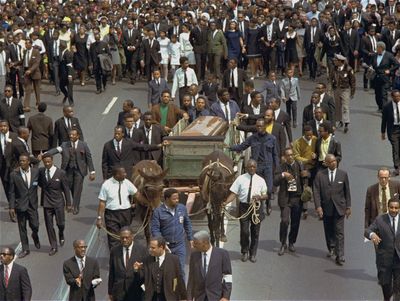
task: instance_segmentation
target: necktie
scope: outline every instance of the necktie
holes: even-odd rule
[[[225,116],[227,121],[230,121],[230,118],[228,110],[228,104],[224,104],[225,110]]]
[[[234,76],[234,72],[232,69],[231,74],[231,87],[234,88],[235,87]]]
[[[68,117],[67,122],[68,126],[67,126],[70,131],[71,128],[71,119],[69,118]]]
[[[184,74],[184,87],[187,87],[188,85],[188,80],[186,72],[186,70],[183,70]]]
[[[121,190],[121,183],[123,182],[119,181],[118,196],[119,200],[119,204],[122,205]]]
[[[242,21],[240,25],[241,29],[240,31],[243,33],[244,32],[244,28],[243,23]]]
[[[203,254],[203,275],[205,276],[207,273],[207,254],[205,251]]]
[[[334,179],[334,172],[332,171],[330,171],[330,183],[333,183]]]
[[[121,154],[120,141],[117,141],[117,152],[119,156]]]
[[[150,135],[150,128],[148,129],[146,129],[146,137],[148,141],[148,143],[150,143],[150,139],[149,141]]]
[[[7,98],[7,104],[10,108],[11,106],[11,99],[9,98]]]
[[[249,186],[247,198],[247,203],[250,203],[251,200],[252,184],[253,175],[250,176],[250,181]]]
[[[392,225],[394,233],[396,234],[395,219],[395,217],[392,217]]]
[[[27,152],[30,153],[30,149],[28,144],[25,140],[24,144],[25,142],[25,147]]]
[[[157,85],[160,86],[160,80],[155,80],[157,81]]]
[[[25,171],[23,171],[24,181],[28,188],[29,188],[29,184],[27,176],[27,172]]]
[[[289,78],[289,93],[288,97],[290,97],[290,95],[292,88],[292,80],[293,79]]]
[[[46,173],[47,181],[50,181],[51,177],[50,176],[50,169],[46,169]]]
[[[52,30],[51,31],[50,29],[49,34],[50,39],[52,39],[53,35]]]
[[[18,62],[20,59],[19,54],[19,50],[17,45],[15,43],[14,46],[17,58]]]
[[[382,192],[381,198],[382,202],[381,203],[381,209],[382,213],[386,213],[387,211],[387,202],[386,191],[386,187],[382,187],[381,192],[382,190],[381,194]]]
[[[373,52],[376,52],[376,46],[375,39],[372,35],[371,39],[372,41],[372,46]]]
[[[129,247],[126,247],[125,250],[126,250],[125,255],[125,266],[128,267],[128,263],[130,258],[129,253]]]
[[[4,277],[5,281],[5,287],[7,288],[8,286],[9,278],[8,265],[4,265],[5,269],[5,273]]]
[[[399,103],[396,103],[396,111],[397,121],[398,125],[400,122],[400,116],[399,107]]]
[[[84,263],[84,259],[82,257],[80,260],[80,273],[82,278],[83,276],[83,271],[85,267]]]

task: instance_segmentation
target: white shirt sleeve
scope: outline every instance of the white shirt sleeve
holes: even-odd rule
[[[231,192],[237,195],[238,195],[240,190],[240,186],[239,181],[238,181],[240,177],[238,177],[231,186],[230,189]]]
[[[129,195],[135,195],[137,193],[137,189],[134,184],[133,184],[129,181],[128,180],[126,181],[128,184],[128,191]]]
[[[106,182],[101,186],[101,187],[98,198],[103,201],[107,201],[108,197],[108,194]]]

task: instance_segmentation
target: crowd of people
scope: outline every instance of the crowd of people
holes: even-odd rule
[[[0,105],[0,175],[8,203],[10,219],[18,224],[22,250],[18,255],[11,247],[1,250],[0,300],[30,300],[32,292],[26,270],[13,261],[15,257],[24,258],[30,254],[27,225],[31,228],[35,248],[42,248],[39,238],[38,189],[50,246],[49,255],[54,256],[65,242],[65,211],[79,215],[85,176],[92,181],[97,177],[89,145],[85,141],[79,121],[74,115],[74,84],[83,86],[94,78],[97,94],[104,93],[109,81],[115,86],[126,80],[131,86],[140,81],[148,84],[147,109],[143,113],[134,101],[126,99],[118,116],[113,138],[105,143],[102,154],[102,183],[96,225],[107,230],[110,253],[108,292],[111,300],[229,300],[232,287],[232,272],[228,252],[211,245],[209,235],[203,231],[193,233],[186,207],[180,204],[178,192],[171,188],[164,192],[164,203],[154,211],[150,225],[149,252],[132,240],[132,204],[145,198],[130,181],[133,166],[143,160],[155,160],[162,166],[164,140],[181,117],[191,122],[201,116],[217,116],[243,131],[245,139],[240,144],[229,146],[232,151],[242,152],[251,146],[250,160],[246,162],[246,172],[234,181],[225,205],[237,199],[241,216],[253,202],[259,203],[258,213],[261,220],[272,211],[271,202],[276,200],[281,212],[279,256],[296,251],[295,245],[301,221],[308,218],[308,204],[312,201],[323,224],[328,252],[338,266],[344,266],[344,220],[351,215],[350,183],[347,173],[338,167],[342,157],[341,145],[337,137],[338,132],[348,133],[350,129],[350,102],[356,92],[356,72],[362,71],[364,90],[374,89],[377,111],[382,113],[381,139],[388,139],[392,146],[394,172],[384,167],[378,170],[379,182],[368,189],[365,207],[365,236],[376,244],[378,277],[386,301],[393,295],[400,296],[398,242],[394,235],[397,231],[400,185],[389,178],[400,174],[400,33],[398,22],[400,7],[394,0],[383,2],[350,0],[346,1],[271,0],[145,1],[24,1],[0,1],[0,89],[5,89]],[[64,277],[70,288],[70,299],[94,299],[94,289],[101,281],[97,260],[86,256],[86,243],[78,238],[73,244],[75,255],[64,263]],[[243,262],[256,262],[260,223],[249,216],[240,220],[240,244]],[[63,116],[55,121],[46,114],[47,104],[41,100],[41,84],[49,84],[63,105]],[[300,80],[315,82],[310,100],[302,99]],[[187,240],[196,251],[191,252],[187,287],[184,271]],[[37,114],[24,116],[33,110],[30,99],[34,91]],[[292,128],[302,127],[302,137],[293,137]],[[9,273],[20,273],[22,281],[15,283]],[[61,167],[54,166],[53,157],[61,154]],[[301,115],[298,111],[299,101],[307,104]],[[255,80],[262,80],[262,89],[255,90]],[[393,230],[391,234],[385,227],[385,222]]]

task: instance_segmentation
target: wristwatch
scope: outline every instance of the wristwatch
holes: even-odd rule
[[[97,218],[99,220],[103,218],[99,215]]]

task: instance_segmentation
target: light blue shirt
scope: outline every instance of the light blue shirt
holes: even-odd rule
[[[385,52],[384,50],[381,55],[377,55],[377,66],[380,66],[382,60]]]

